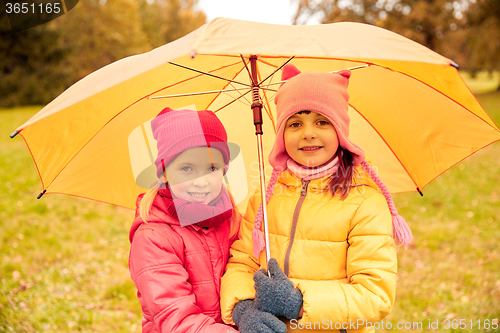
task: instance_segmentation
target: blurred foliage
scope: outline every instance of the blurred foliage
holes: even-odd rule
[[[107,1],[103,4],[96,0],[82,1],[71,11],[60,18],[49,23],[52,27],[61,37],[60,45],[70,50],[70,54],[61,61],[61,68],[71,68],[70,81],[73,83],[96,70],[110,63],[127,56],[147,51],[151,49],[143,32],[139,18],[139,7],[136,0],[117,0]]]
[[[482,69],[491,71],[500,69],[500,0],[477,0],[471,4],[470,9],[467,13],[468,28],[470,40],[468,53],[469,55],[470,66],[473,70],[477,71]],[[500,86],[497,88],[500,90]]]
[[[154,48],[158,47],[166,43],[177,39],[185,35],[204,24],[206,20],[206,15],[202,12],[192,10],[197,1],[193,0],[158,0],[154,2],[146,0],[139,0],[141,8],[140,12],[143,29],[148,39],[150,45]]]
[[[61,34],[45,25],[17,33],[4,32],[0,33],[0,89],[1,95],[0,106],[8,106],[28,104],[41,104],[46,103],[63,91],[71,83],[69,77],[70,71],[62,66],[63,59],[69,55],[69,50],[61,44]]]
[[[294,0],[300,3],[295,18],[295,23],[300,24],[315,15],[323,15],[323,23],[350,21],[366,23],[379,26],[395,32],[422,44],[435,51],[451,59],[460,65],[461,69],[469,71],[473,74],[481,70],[500,71],[500,0],[349,0]]]
[[[204,24],[206,20],[204,13],[193,10],[197,0],[81,0],[73,10],[53,21],[18,33],[4,32],[0,33],[0,107],[9,107],[23,105],[46,104],[74,83],[96,70],[119,59],[136,54],[145,52],[179,38]]]
[[[457,11],[450,0],[435,0],[431,1],[423,0],[407,0],[403,1],[381,0],[352,0],[349,5],[344,6],[345,1],[339,0],[328,0],[322,1],[302,0],[299,7],[299,11],[322,11],[325,15],[322,23],[349,21],[366,23],[376,25],[391,30],[416,41],[434,50],[437,49],[445,33],[450,30],[452,23],[456,25],[459,21],[454,15]]]

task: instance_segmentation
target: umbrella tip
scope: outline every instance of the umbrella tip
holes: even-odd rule
[[[42,191],[37,197],[37,199],[39,199],[46,193],[46,189]]]
[[[15,131],[11,134],[10,133],[10,138],[14,138],[19,132],[17,130]]]
[[[417,187],[418,188],[416,188],[418,192],[422,197],[423,195],[423,194],[421,190]]]
[[[458,70],[459,68],[459,66],[456,62],[452,61],[451,61],[450,65],[454,67]]]
[[[196,55],[196,51],[192,50],[190,54],[191,58],[194,59]]]

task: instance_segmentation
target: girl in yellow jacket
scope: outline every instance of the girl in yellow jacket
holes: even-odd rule
[[[223,320],[229,324],[237,324],[241,333],[252,332],[370,332],[383,325],[382,321],[390,312],[395,300],[397,259],[395,241],[406,246],[412,239],[411,232],[403,218],[398,214],[388,190],[365,159],[364,151],[348,139],[349,125],[347,88],[351,72],[347,70],[334,73],[300,72],[293,64],[283,67],[282,84],[276,96],[278,127],[276,140],[268,160],[274,169],[266,191],[269,228],[271,259],[267,268],[262,231],[262,209],[259,192],[251,198],[241,226],[239,238],[231,247],[231,257],[222,280],[221,303]],[[274,321],[278,317],[287,317],[286,324],[280,326]],[[269,269],[270,278],[263,269]]]

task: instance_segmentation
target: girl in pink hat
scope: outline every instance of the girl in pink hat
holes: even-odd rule
[[[155,162],[159,182],[153,189],[138,197],[136,215],[130,231],[131,246],[129,260],[130,273],[135,284],[143,315],[142,326],[144,332],[181,333],[217,333],[238,332],[234,328],[222,323],[220,307],[220,281],[229,256],[229,247],[236,237],[241,218],[228,191],[222,181],[229,164],[230,156],[225,128],[212,111],[172,110],[167,108],[151,121],[151,125],[158,149],[158,156]]]
[[[286,320],[289,332],[324,332],[329,331],[372,332],[375,323],[384,319],[390,312],[395,300],[397,259],[395,242],[407,245],[412,237],[406,222],[398,214],[388,190],[365,159],[364,151],[349,140],[348,87],[350,71],[335,73],[300,72],[293,64],[283,68],[282,80],[286,81],[280,88],[276,97],[278,124],[276,140],[268,160],[274,169],[266,191],[271,257],[267,266],[262,231],[262,209],[259,192],[251,198],[240,229],[240,238],[231,246],[231,257],[222,281],[221,300],[223,321],[237,325],[252,318],[254,310],[263,311]],[[242,333],[250,332],[239,326]]]

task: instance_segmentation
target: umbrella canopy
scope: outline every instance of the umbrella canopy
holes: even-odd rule
[[[136,196],[146,190],[136,183],[140,173],[152,165],[148,147],[154,151],[154,144],[145,130],[149,121],[164,107],[179,108],[190,106],[199,110],[209,109],[215,111],[226,127],[229,141],[240,145],[241,158],[232,160],[238,162],[236,177],[246,184],[237,196],[241,202],[259,186],[259,169],[256,165],[257,150],[251,105],[249,62],[250,55],[257,55],[257,67],[264,118],[264,156],[268,156],[274,140],[275,126],[275,106],[273,100],[282,73],[278,70],[288,59],[302,71],[320,71],[327,72],[364,65],[369,66],[353,71],[349,86],[351,127],[350,139],[362,148],[391,192],[417,191],[446,170],[476,151],[500,139],[500,131],[476,100],[461,78],[455,64],[450,60],[409,39],[378,27],[357,23],[339,23],[311,26],[285,26],[226,19],[215,19],[182,38],[146,53],[122,59],[91,74],[72,86],[17,129],[28,145],[47,193],[63,193],[134,208]],[[138,141],[131,139],[135,134],[143,138]],[[234,193],[241,186],[233,186]]]

